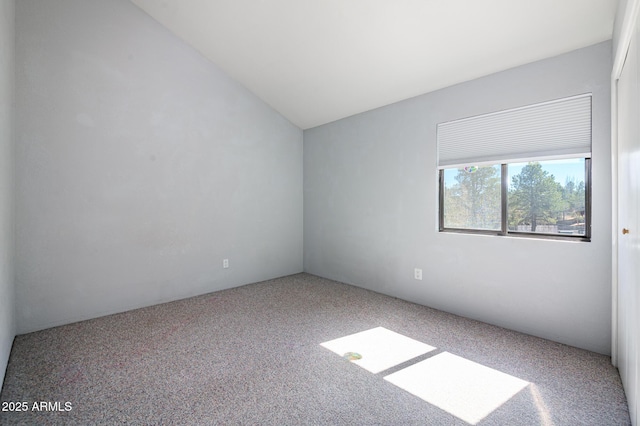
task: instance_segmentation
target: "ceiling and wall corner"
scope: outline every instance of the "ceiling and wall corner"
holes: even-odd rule
[[[391,2],[384,0],[233,0],[130,0],[191,45],[299,127],[306,129],[432,91],[517,66],[554,56],[611,39],[618,0],[439,0],[400,0]]]
[[[612,34],[613,52],[613,57],[615,58],[619,55],[617,51],[624,47],[619,45],[623,34],[623,25],[627,16],[630,15],[631,9],[630,11],[633,2],[628,0],[618,0],[618,4],[615,17]]]

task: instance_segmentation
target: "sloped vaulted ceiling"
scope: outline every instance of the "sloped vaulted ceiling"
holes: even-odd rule
[[[298,126],[305,129],[471,79],[611,39],[617,0],[130,0],[203,54]]]

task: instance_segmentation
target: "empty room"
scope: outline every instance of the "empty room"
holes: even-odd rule
[[[640,0],[0,0],[0,424],[505,425],[639,425],[640,375]]]

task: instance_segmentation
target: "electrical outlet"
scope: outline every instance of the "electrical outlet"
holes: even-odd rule
[[[416,268],[414,270],[414,278],[417,280],[422,280],[422,269]]]
[[[223,259],[223,268],[229,268],[229,260],[227,259]]]

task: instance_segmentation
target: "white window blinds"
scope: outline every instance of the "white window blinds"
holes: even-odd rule
[[[531,161],[535,160],[574,157],[590,158],[591,154],[591,93],[553,101],[437,124],[438,152],[438,168],[451,168],[459,166]]]

